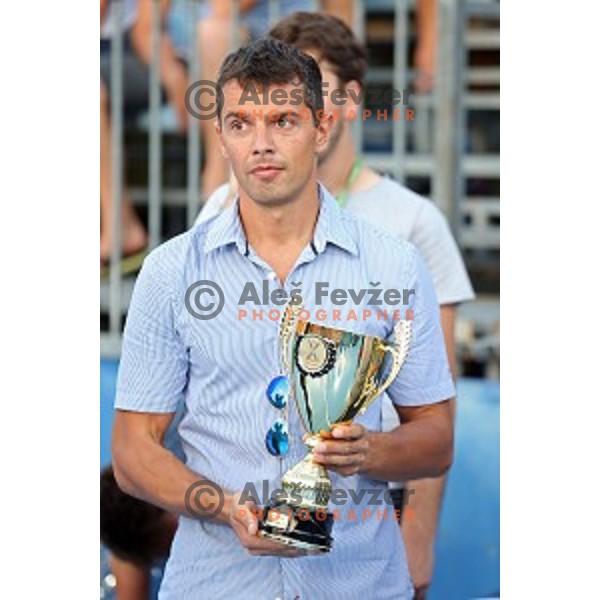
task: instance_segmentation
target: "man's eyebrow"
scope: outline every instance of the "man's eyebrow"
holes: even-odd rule
[[[265,118],[268,120],[274,120],[274,116],[277,115],[277,117],[289,116],[299,118],[299,113],[292,109],[282,109],[284,110],[271,109],[265,113]]]
[[[248,110],[242,110],[236,110],[228,111],[223,118],[224,121],[232,118],[236,118],[240,119],[247,118],[250,114]]]
[[[258,116],[262,112],[265,121],[273,121],[279,118],[287,116],[299,118],[299,113],[293,109],[285,109],[281,110],[275,109],[268,110],[260,109],[256,110],[242,109],[231,110],[226,113],[223,118],[223,122],[232,119],[239,119],[244,120],[248,119],[252,116]]]

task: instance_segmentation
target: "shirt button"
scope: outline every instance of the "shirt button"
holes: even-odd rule
[[[268,273],[267,278],[268,279],[271,281],[273,281],[275,280],[277,276],[275,272],[273,271],[272,271]],[[277,598],[276,600],[278,600]],[[281,600],[280,598],[279,600]]]

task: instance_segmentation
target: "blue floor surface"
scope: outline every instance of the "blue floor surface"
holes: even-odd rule
[[[475,379],[461,379],[458,383],[458,407],[455,442],[455,456],[447,487],[438,536],[434,577],[428,600],[461,600],[499,596],[500,584],[499,566],[500,538],[499,475],[500,463],[499,452],[500,406],[498,382]],[[101,446],[100,453],[102,466],[110,462],[110,445],[117,362],[112,360],[101,360]]]

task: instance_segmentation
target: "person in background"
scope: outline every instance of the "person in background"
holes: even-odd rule
[[[458,304],[474,299],[474,294],[461,255],[444,217],[433,203],[394,181],[375,172],[359,157],[352,135],[351,123],[347,119],[349,112],[359,110],[350,99],[341,106],[331,102],[332,90],[350,91],[358,98],[363,87],[367,66],[366,51],[347,25],[335,17],[320,13],[298,12],[284,19],[271,30],[270,35],[284,42],[292,44],[318,61],[327,93],[324,102],[326,111],[341,111],[342,119],[336,119],[327,148],[319,155],[318,178],[336,197],[338,204],[357,216],[414,243],[421,252],[433,279],[439,304],[447,354],[454,377],[456,373],[454,330]],[[405,482],[404,486],[414,491],[411,500],[413,518],[404,522],[401,526],[417,598],[424,598],[432,576],[434,543],[446,477]],[[197,224],[215,216],[234,201],[238,187],[233,177],[231,183],[218,189],[205,205],[198,218]],[[382,419],[384,428],[389,430],[398,426],[398,418],[389,401],[383,403]],[[402,484],[393,481],[392,488]],[[402,505],[401,494],[397,504]]]
[[[354,21],[354,3],[347,0],[322,0],[321,5],[322,11],[338,18],[344,22],[348,27],[352,28]]]
[[[151,0],[124,0],[122,7],[122,20],[118,22],[112,5],[106,0],[100,0],[101,31],[100,54],[101,59],[100,106],[100,205],[101,219],[100,250],[101,274],[106,275],[112,247],[112,233],[111,226],[113,210],[112,171],[112,132],[110,110],[112,36],[115,28],[123,38],[123,106],[125,117],[133,117],[148,107],[149,89],[149,66],[151,58]],[[175,52],[167,34],[163,27],[160,40],[161,80],[163,98],[167,99],[177,116],[179,131],[185,131],[188,117],[184,101],[188,83],[185,64]],[[146,253],[147,233],[132,204],[129,192],[124,185],[121,212],[122,236],[123,272],[135,271],[140,265]],[[164,23],[168,6],[166,2],[161,2],[161,19]]]
[[[177,516],[149,503],[137,499],[121,491],[116,482],[111,465],[102,470],[100,478],[100,540],[110,552],[109,565],[116,580],[116,600],[149,600],[151,571],[153,566],[163,564],[168,556],[172,540],[177,527]]]
[[[437,0],[418,0],[416,8],[416,26],[417,30],[416,43],[413,59],[416,71],[416,78],[414,82],[414,86],[417,92],[425,94],[431,92],[434,86],[437,40]]]
[[[177,515],[126,494],[121,490],[116,482],[112,465],[108,465],[101,470],[100,481],[100,541],[108,551],[108,570],[113,575],[117,600],[148,600],[151,593],[151,579],[154,567],[163,568],[166,561],[177,526]],[[179,434],[177,430],[183,416],[183,407],[179,406],[171,425],[166,431],[163,441],[164,446],[177,458],[184,461],[184,455]]]

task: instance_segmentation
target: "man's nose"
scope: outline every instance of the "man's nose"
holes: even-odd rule
[[[262,155],[274,153],[274,146],[273,141],[272,128],[263,122],[264,123],[258,123],[254,130],[253,150],[252,155]]]

